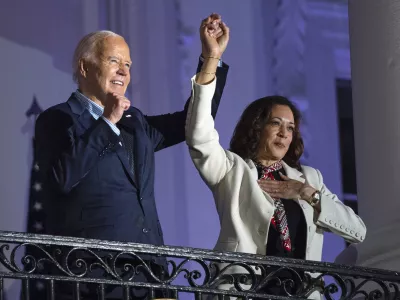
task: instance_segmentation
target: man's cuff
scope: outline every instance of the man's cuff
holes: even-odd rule
[[[218,62],[218,67],[222,67],[223,62],[222,61],[220,58]],[[202,55],[200,55],[200,61],[203,62],[204,62],[204,59]]]
[[[100,117],[108,124],[115,134],[119,136],[120,135],[120,131],[116,125],[114,124],[109,120],[103,116]]]

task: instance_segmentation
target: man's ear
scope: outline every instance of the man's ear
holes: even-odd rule
[[[88,63],[86,62],[82,59],[80,59],[79,62],[79,66],[80,74],[83,75],[81,76],[85,78],[87,77],[88,69]]]

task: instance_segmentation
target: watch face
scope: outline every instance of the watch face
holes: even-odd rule
[[[321,197],[321,193],[318,191],[316,191],[313,195],[312,197],[311,204],[313,206],[315,205],[320,201]]]

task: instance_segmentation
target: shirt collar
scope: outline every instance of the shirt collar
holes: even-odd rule
[[[75,95],[78,100],[91,114],[95,119],[97,119],[103,114],[104,108],[99,105],[87,97],[83,94],[81,92],[78,88],[75,92]]]

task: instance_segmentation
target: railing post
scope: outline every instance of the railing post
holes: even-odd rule
[[[123,287],[123,298],[124,300],[128,300],[132,299],[130,297],[130,286],[127,285]]]
[[[4,283],[3,278],[0,278],[0,300],[4,300],[3,296],[4,294]]]
[[[150,288],[150,296],[149,294],[150,298],[150,299],[154,299],[155,297],[155,292],[153,288]]]
[[[80,283],[78,282],[75,283],[74,294],[74,300],[80,300]]]
[[[105,285],[103,284],[99,284],[98,290],[99,292],[99,296],[100,300],[104,300],[105,298]]]
[[[55,284],[54,280],[50,280],[48,287],[48,293],[49,295],[47,296],[51,299],[49,300],[55,300]]]
[[[29,279],[23,279],[22,282],[22,290],[23,300],[30,300],[29,283]]]

